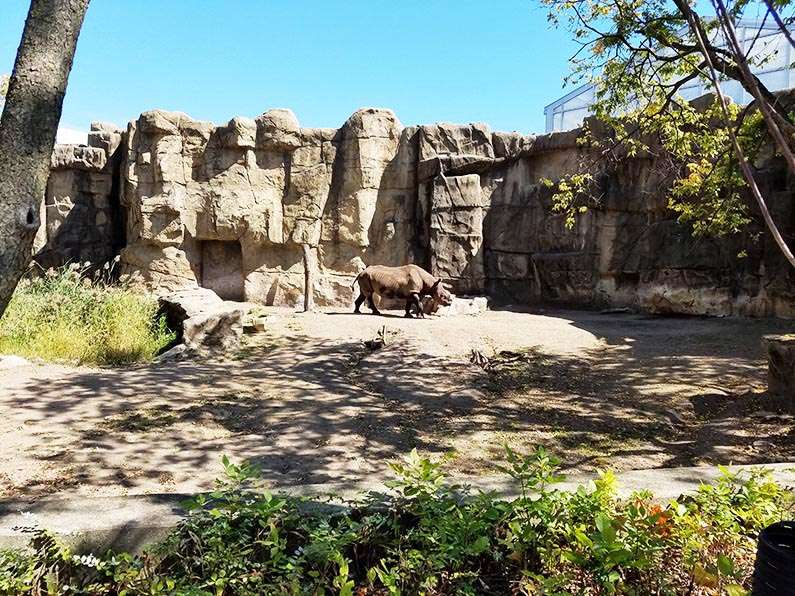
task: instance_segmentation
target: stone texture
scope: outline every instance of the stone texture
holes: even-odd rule
[[[71,221],[87,222],[65,236],[54,254],[84,256],[101,247],[90,259],[120,251],[123,275],[159,293],[188,288],[209,287],[250,302],[298,306],[303,300],[302,244],[316,250],[318,266],[314,299],[319,306],[349,305],[352,298],[351,281],[365,265],[417,263],[447,281],[458,294],[488,294],[493,301],[599,307],[632,307],[652,312],[795,317],[795,275],[762,228],[751,226],[744,234],[724,239],[694,239],[667,209],[666,182],[653,155],[625,158],[616,169],[598,180],[602,204],[581,217],[570,230],[561,216],[551,212],[551,191],[539,181],[574,172],[588,150],[577,145],[577,130],[538,136],[492,131],[486,124],[439,124],[405,127],[391,110],[362,107],[338,129],[304,128],[289,109],[272,109],[255,118],[236,117],[221,126],[194,120],[182,113],[154,110],[140,115],[123,133],[99,122],[92,126],[88,147],[56,148],[45,214],[47,223],[40,244],[56,245]],[[782,163],[771,157],[759,163],[762,189],[786,237],[794,233],[792,195],[794,185]]]
[[[259,116],[256,120],[256,138],[257,146],[266,149],[285,151],[292,151],[302,146],[302,137],[299,122],[294,113],[288,109],[272,109]]]
[[[365,107],[352,115],[340,130],[301,128],[290,110],[270,110],[253,121],[238,117],[221,127],[194,121],[182,113],[147,112],[129,126],[126,136],[122,202],[127,214],[127,246],[122,253],[124,275],[141,280],[152,289],[209,286],[205,266],[208,242],[238,242],[242,256],[240,275],[245,299],[263,303],[297,305],[301,299],[303,283],[301,244],[317,247],[320,267],[315,299],[319,306],[350,301],[350,281],[367,261],[398,265],[413,259],[416,129],[405,129],[391,111]],[[181,250],[172,261],[154,256],[169,249]]]
[[[34,259],[42,268],[57,267],[72,262],[85,263],[97,267],[112,259],[123,243],[120,221],[123,216],[118,204],[117,187],[119,175],[121,131],[110,124],[94,123],[88,137],[89,146],[73,145],[56,145],[51,158],[51,172],[41,210],[41,224],[34,242]]]
[[[197,350],[208,349],[230,350],[239,347],[243,331],[243,310],[235,303],[225,302],[220,305],[209,309],[184,321],[183,326],[183,341],[188,348]]]
[[[100,172],[104,167],[107,160],[107,153],[99,148],[89,147],[78,145],[56,145],[51,156],[51,170],[64,170],[68,169],[77,170],[81,170],[89,172]]]
[[[488,308],[488,302],[487,298],[482,296],[472,297],[462,297],[454,296],[452,302],[449,306],[439,305],[434,312],[432,306],[432,301],[428,300],[423,300],[423,309],[426,314],[434,314],[438,316],[448,316],[477,315],[485,313]]]
[[[159,300],[160,313],[164,316],[169,327],[175,330],[180,329],[184,321],[207,310],[221,305],[223,301],[215,292],[202,288],[178,291],[162,296]]]
[[[431,271],[444,272],[444,278],[452,282],[454,289],[467,292],[476,292],[484,287],[485,275],[483,256],[483,196],[480,176],[476,174],[447,177],[440,173],[432,180],[430,203],[430,237]]]
[[[772,393],[784,396],[795,403],[795,333],[786,335],[768,335],[763,338],[763,347],[767,355],[768,365],[768,390]]]
[[[199,350],[213,349],[228,350],[239,347],[243,331],[243,321],[246,310],[245,305],[237,302],[224,301],[213,291],[202,288],[178,291],[161,297],[159,301],[160,311],[165,317],[170,328],[177,331],[179,340],[190,350]]]

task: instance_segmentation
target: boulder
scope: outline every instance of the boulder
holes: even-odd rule
[[[290,109],[277,108],[269,110],[256,118],[256,146],[279,151],[291,151],[301,146],[301,131],[299,122],[294,113]]]
[[[192,288],[173,292],[160,298],[159,302],[161,313],[165,315],[168,325],[174,329],[179,329],[185,320],[222,304],[223,300],[213,291],[205,288]]]
[[[184,120],[191,120],[188,115],[180,112],[172,112],[156,109],[142,113],[138,121],[138,125],[141,131],[147,134],[159,135],[168,134],[179,134],[180,123]]]
[[[121,251],[121,276],[124,281],[138,285],[148,286],[158,294],[164,294],[189,287],[196,283],[191,265],[185,252],[173,246],[160,247],[153,244],[142,242],[130,245]]]
[[[430,236],[431,270],[433,275],[450,281],[458,292],[479,292],[483,286],[485,276],[482,246],[483,242],[483,199],[479,175],[471,174],[463,176],[449,176],[439,175],[432,181],[430,216]]]
[[[427,296],[423,301],[423,309],[426,314],[435,314],[439,316],[472,315],[479,315],[485,313],[488,308],[488,302],[487,298],[483,296],[466,298],[454,296],[451,306],[439,306],[434,312],[432,308],[432,300]]]
[[[238,116],[231,119],[225,127],[219,129],[222,139],[223,146],[245,149],[254,148],[257,131],[257,125],[253,119]]]
[[[534,137],[530,136],[528,137],[516,132],[494,132],[492,135],[492,141],[494,152],[496,157],[517,157],[522,151],[526,151],[533,145]]]
[[[124,131],[112,123],[100,122],[92,122],[90,126],[90,130],[88,134],[88,143],[89,147],[98,148],[104,151],[109,160],[116,152],[123,140]]]
[[[213,291],[205,288],[176,291],[160,298],[160,312],[165,316],[168,326],[178,333],[178,337],[190,350],[201,350],[212,349],[229,350],[238,347],[243,333],[243,321],[247,306],[238,302],[224,301]]]
[[[763,337],[762,344],[767,355],[768,367],[768,389],[771,393],[781,395],[791,400],[795,399],[795,334],[788,334],[784,335],[767,335]]]
[[[246,303],[245,306],[247,310],[243,322],[244,333],[252,333],[261,332],[266,329],[268,321],[268,315],[259,305],[251,303]]]
[[[446,123],[420,126],[420,159],[425,160],[438,155],[457,154],[470,154],[494,159],[495,154],[492,142],[492,132],[489,126],[483,123],[473,123],[465,125]]]
[[[105,167],[107,159],[107,153],[100,148],[75,145],[65,145],[61,144],[54,147],[51,157],[50,170],[56,170],[67,169],[94,172],[99,172]]]
[[[387,172],[399,149],[403,126],[391,110],[374,108],[362,108],[353,114],[341,128],[340,162],[341,168],[341,178],[337,204],[335,232],[340,242],[361,248],[370,247],[370,233],[379,203],[394,203],[393,199],[386,199],[394,190],[401,196],[400,189],[389,188]]]
[[[243,331],[243,323],[244,309],[234,302],[223,302],[222,304],[212,307],[187,319],[183,323],[183,340],[186,346],[195,349],[219,349],[225,351],[239,347]]]
[[[111,158],[108,147],[73,145],[56,145],[53,150],[50,163],[51,169],[40,210],[41,224],[34,240],[34,259],[42,268],[59,267],[71,262],[89,263],[94,267],[98,267],[113,258],[117,247],[122,243],[121,216],[114,204],[114,165],[119,160]]]

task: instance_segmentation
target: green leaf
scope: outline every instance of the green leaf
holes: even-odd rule
[[[471,549],[474,554],[480,554],[484,552],[488,549],[490,545],[489,538],[486,536],[480,536],[472,545]]]
[[[178,504],[180,508],[184,509],[186,511],[191,511],[200,508],[201,504],[194,498],[190,498],[181,500]]]
[[[603,513],[599,513],[596,518],[595,522],[596,526],[600,533],[604,532],[608,527],[611,527],[610,519]]]
[[[726,576],[734,576],[735,572],[734,565],[732,561],[727,556],[723,554],[719,554],[717,560],[717,567],[720,573]]]
[[[609,552],[609,558],[612,563],[619,565],[627,561],[632,558],[633,554],[631,551],[624,548]]]
[[[613,543],[616,538],[616,531],[609,516],[603,513],[598,513],[596,520],[596,525],[603,540],[608,543]]]
[[[585,562],[585,558],[581,555],[570,550],[564,550],[561,554],[563,558],[577,565],[581,565]]]
[[[748,596],[750,593],[741,586],[737,584],[729,584],[724,587],[724,591],[726,592],[727,596]]]
[[[580,529],[575,529],[575,537],[578,543],[590,549],[593,545],[593,541]]]

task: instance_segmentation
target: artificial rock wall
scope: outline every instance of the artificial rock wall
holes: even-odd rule
[[[119,204],[119,173],[121,132],[111,125],[94,123],[88,137],[88,146],[56,145],[51,160],[51,170],[44,199],[41,206],[41,224],[34,242],[34,259],[42,268],[55,267],[70,263],[104,264],[115,256],[124,243],[123,222],[124,215]]]
[[[124,224],[109,244],[125,246],[121,252],[123,274],[157,291],[199,286],[210,287],[224,297],[271,304],[297,304],[303,297],[302,243],[317,254],[316,302],[321,305],[349,305],[352,297],[351,280],[365,265],[417,263],[453,284],[458,293],[487,294],[497,302],[636,307],[649,311],[723,315],[795,316],[795,277],[763,230],[752,227],[744,236],[730,239],[694,239],[666,208],[665,186],[651,157],[630,158],[600,181],[603,205],[585,214],[570,231],[550,209],[550,190],[538,181],[572,172],[582,157],[576,131],[535,137],[495,132],[482,124],[404,127],[390,110],[362,108],[337,129],[302,128],[290,110],[272,110],[255,119],[235,118],[222,127],[190,119],[185,114],[156,111],[144,113],[121,136],[118,152],[108,141],[105,156],[118,155],[117,184],[79,183],[95,205],[120,201],[119,213],[109,219]],[[785,235],[793,232],[792,192],[795,186],[783,166],[771,157],[762,167],[764,189]],[[90,176],[106,175],[109,166],[97,163]],[[77,172],[79,167],[54,169],[55,181],[67,170]],[[114,139],[115,131],[96,131]]]

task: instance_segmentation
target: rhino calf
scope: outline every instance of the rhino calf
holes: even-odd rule
[[[452,303],[452,296],[443,286],[441,282],[419,266],[412,264],[398,267],[376,266],[369,266],[358,275],[352,285],[359,284],[360,292],[355,302],[355,313],[359,313],[361,304],[366,300],[373,314],[380,314],[373,300],[373,294],[388,298],[405,298],[405,317],[412,318],[411,310],[413,306],[418,317],[424,318],[425,314],[421,300],[422,296],[430,296],[435,306],[439,304],[448,305]]]

